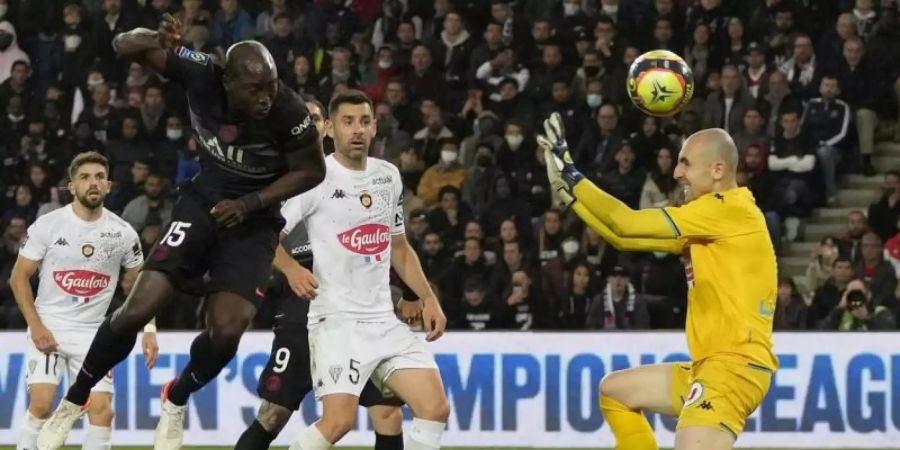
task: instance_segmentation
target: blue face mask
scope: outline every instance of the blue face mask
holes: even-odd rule
[[[588,94],[586,98],[586,101],[589,107],[594,108],[598,108],[602,103],[602,96],[599,94]]]

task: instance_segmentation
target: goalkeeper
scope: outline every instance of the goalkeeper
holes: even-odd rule
[[[544,150],[554,202],[563,207],[571,206],[578,216],[619,250],[668,252],[683,255],[689,291],[686,332],[691,362],[643,366],[610,373],[600,384],[600,408],[615,437],[617,450],[657,450],[651,426],[641,412],[649,411],[678,417],[675,450],[730,450],[749,415],[759,406],[768,390],[777,362],[772,350],[772,329],[777,287],[776,259],[764,218],[748,189],[737,187],[735,177],[739,154],[730,136],[723,129],[707,129],[691,135],[681,148],[674,175],[685,191],[686,205],[659,209],[633,210],[589,181],[573,165],[559,116],[555,113],[543,123],[546,135],[537,138]]]

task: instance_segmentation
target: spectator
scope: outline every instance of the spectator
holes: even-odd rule
[[[864,40],[868,38],[874,29],[877,22],[878,12],[876,9],[874,0],[856,0],[852,11],[853,15],[856,20],[856,28],[860,37]]]
[[[747,63],[748,42],[746,37],[744,24],[742,20],[739,16],[735,16],[727,18],[727,37],[724,47],[724,64],[734,65],[742,72],[746,71]]]
[[[824,325],[827,318],[833,309],[840,303],[848,284],[851,280],[853,276],[853,266],[851,261],[845,256],[839,256],[834,261],[832,265],[832,275],[822,286],[815,290],[808,312],[808,319],[807,328],[812,329],[821,329]]]
[[[143,186],[143,190],[144,194],[130,201],[123,210],[121,217],[127,222],[136,230],[143,230],[146,223],[151,221],[150,216],[155,215],[160,219],[155,221],[164,224],[168,224],[171,220],[173,204],[170,200],[165,197],[164,186],[165,180],[158,174],[151,173],[147,177]]]
[[[875,233],[867,232],[861,239],[862,259],[855,264],[855,276],[865,281],[869,289],[871,298],[876,305],[883,305],[893,309],[896,305],[895,292],[897,285],[897,279],[892,265],[884,259],[882,242]]]
[[[446,125],[441,111],[438,107],[434,106],[426,109],[423,113],[423,119],[426,125],[413,135],[414,145],[416,153],[420,159],[424,162],[425,166],[430,167],[437,163],[441,159],[442,144],[447,139],[456,139],[453,133]]]
[[[462,143],[460,155],[460,163],[467,169],[474,167],[478,147],[486,147],[492,156],[495,152],[504,142],[504,137],[500,135],[502,131],[499,119],[495,113],[489,110],[482,110],[475,119],[472,124],[473,131],[471,135],[465,138]]]
[[[757,28],[758,33],[765,31],[767,33],[765,40],[770,51],[770,57],[776,68],[779,67],[785,63],[790,57],[793,49],[791,38],[797,30],[795,26],[795,20],[794,13],[788,5],[780,4],[773,7],[774,18],[771,22],[772,26],[767,26],[765,30]]]
[[[96,140],[105,145],[111,133],[112,128],[117,120],[117,115],[110,104],[111,94],[109,85],[102,81],[90,88],[90,78],[89,85],[91,100],[91,105],[90,109],[85,109],[81,114],[78,121],[86,123],[92,132]]]
[[[565,237],[562,231],[562,212],[557,209],[548,209],[543,215],[540,227],[534,240],[534,246],[532,252],[536,257],[538,262],[542,263],[562,256],[562,244]]]
[[[147,85],[145,93],[143,105],[140,107],[142,135],[152,142],[157,142],[161,141],[165,138],[167,126],[165,119],[166,108],[161,85],[154,82]]]
[[[828,204],[834,204],[836,200],[837,188],[837,172],[839,163],[848,159],[847,136],[851,114],[850,108],[846,102],[837,98],[840,94],[840,87],[836,78],[830,74],[826,74],[821,78],[820,87],[820,97],[810,100],[806,105],[802,121],[806,133],[816,145],[817,160],[822,168],[825,182],[825,192]]]
[[[183,152],[179,152],[177,166],[177,173],[175,178],[175,182],[178,187],[191,180],[200,170],[199,159],[197,148],[197,143],[195,139],[187,139],[186,144],[186,148]]]
[[[12,202],[6,206],[0,219],[0,223],[8,223],[14,217],[23,217],[29,225],[34,222],[37,212],[37,206],[31,188],[26,184],[20,184],[15,188]]]
[[[863,280],[855,279],[848,284],[841,298],[840,302],[831,312],[823,325],[823,329],[829,330],[848,331],[892,330],[896,328],[892,315],[886,307],[876,304],[872,300],[872,294]]]
[[[447,299],[449,304],[456,304],[461,298],[463,294],[462,288],[466,281],[474,277],[482,277],[489,280],[492,267],[485,258],[482,239],[474,237],[466,237],[461,250],[458,255],[454,257],[446,277],[442,291]]]
[[[16,31],[12,24],[8,21],[4,20],[0,22],[0,83],[4,83],[11,75],[14,64],[19,61],[23,61],[30,66],[30,58],[19,46]]]
[[[516,92],[513,96],[518,94],[519,87],[526,86],[530,79],[530,71],[516,60],[516,56],[513,50],[509,48],[504,48],[498,50],[492,58],[478,66],[474,74],[475,79],[484,87],[488,93],[488,99],[493,102],[501,102],[505,97],[500,91],[505,80],[510,79],[515,81]]]
[[[531,218],[529,205],[515,192],[510,179],[504,174],[498,174],[493,185],[493,197],[479,213],[480,221],[488,235],[494,235],[498,232],[500,225],[504,220],[512,219],[515,224],[515,228],[519,230],[526,230],[530,229]],[[523,233],[523,239],[529,237],[530,233]]]
[[[451,328],[477,331],[481,331],[499,328],[501,324],[496,299],[489,296],[484,282],[480,275],[473,275],[466,279],[461,289],[463,293],[461,300],[457,297],[451,300],[460,303],[458,307],[448,305],[447,310],[451,313],[449,320]]]
[[[606,287],[601,295],[596,296],[593,300],[588,313],[587,324],[587,329],[604,329],[608,330],[617,329],[647,329],[650,325],[649,314],[646,301],[642,294],[638,293],[630,281],[629,273],[621,266],[616,266],[608,273]]]
[[[375,21],[372,32],[371,43],[375,48],[379,48],[387,43],[395,43],[398,39],[398,35],[405,34],[407,30],[400,31],[403,25],[409,25],[409,34],[411,38],[417,40],[421,39],[422,33],[422,22],[421,18],[415,15],[411,14],[408,0],[389,0],[382,3],[382,15]]]
[[[503,303],[500,315],[500,320],[503,328],[527,331],[544,324],[535,324],[536,320],[542,320],[542,310],[537,290],[527,270],[519,269],[511,273],[509,288],[505,288],[500,298]]]
[[[748,55],[747,60],[747,65],[744,71],[744,81],[747,88],[747,92],[756,100],[765,94],[765,88],[768,83],[769,72],[766,63],[766,54],[764,49],[757,42],[751,42],[747,48]]]
[[[241,8],[238,0],[219,0],[220,9],[213,15],[211,22],[211,29],[212,43],[221,49],[226,50],[235,43],[252,37],[255,27],[252,17],[245,9]]]
[[[657,152],[655,163],[647,175],[642,188],[639,206],[641,209],[652,208],[661,208],[676,204],[677,190],[678,184],[673,175],[674,167],[674,159],[672,152],[669,148],[660,148]]]
[[[182,0],[182,8],[173,15],[185,26],[189,27],[193,25],[209,23],[212,17],[209,11],[203,7],[203,0]]]
[[[387,103],[381,102],[376,105],[375,112],[377,120],[377,129],[375,138],[370,149],[370,156],[385,159],[396,165],[400,165],[400,156],[404,150],[411,148],[412,140],[408,133],[399,128],[399,121],[394,117],[392,107]]]
[[[633,209],[639,208],[643,186],[646,180],[646,173],[643,168],[635,167],[635,155],[630,145],[626,142],[620,147],[616,153],[615,159],[617,163],[616,169],[605,173],[599,181],[600,185],[609,193],[623,202]]]
[[[555,313],[555,320],[558,328],[566,330],[582,330],[586,328],[589,309],[595,298],[598,294],[594,288],[593,277],[593,270],[587,262],[581,261],[575,263],[570,272],[570,277],[566,290],[557,306]]]
[[[615,155],[622,145],[624,137],[618,126],[619,112],[613,104],[604,104],[598,112],[595,127],[588,127],[584,133],[576,148],[574,157],[578,165],[582,170],[603,173],[614,168]]]
[[[292,65],[292,70],[289,76],[285,78],[285,83],[292,89],[300,94],[307,95],[311,95],[315,94],[318,86],[318,81],[313,72],[311,64],[307,56],[301,54],[295,56]]]
[[[799,330],[806,329],[808,320],[807,317],[808,308],[797,288],[793,280],[785,277],[779,280],[776,305],[773,321],[773,328],[776,330]]]
[[[820,37],[816,49],[816,53],[823,61],[830,62],[838,62],[842,57],[844,45],[849,38],[857,38],[857,25],[852,13],[846,12],[839,15],[835,23],[833,28]]]
[[[495,59],[499,54],[507,48],[503,43],[502,24],[490,21],[487,25],[482,36],[483,42],[475,47],[473,51],[468,64],[468,68],[470,72],[469,76],[471,80],[477,79],[477,74],[484,64],[489,63]],[[512,56],[515,52],[510,49]],[[492,68],[492,65],[487,66]]]
[[[811,259],[806,270],[806,287],[809,292],[814,292],[826,283],[833,275],[833,268],[835,260],[839,257],[840,253],[839,243],[838,239],[832,236],[826,236],[817,244],[813,246],[811,253]]]
[[[685,61],[692,69],[695,81],[700,85],[705,84],[706,77],[713,69],[719,65],[718,56],[710,41],[710,33],[709,26],[704,23],[699,23],[693,28],[691,42],[688,44],[683,53]]]
[[[407,237],[412,247],[418,251],[420,251],[425,234],[429,229],[427,218],[428,211],[422,208],[418,208],[411,211],[407,223]]]
[[[532,69],[531,74],[526,90],[530,98],[535,102],[539,104],[548,100],[551,98],[553,81],[560,80],[569,84],[573,78],[573,71],[568,67],[563,65],[563,57],[561,48],[559,44],[550,42],[543,46],[541,62]]]
[[[888,170],[885,174],[882,189],[882,195],[879,201],[870,205],[868,211],[868,221],[872,231],[876,233],[883,241],[886,241],[895,235],[897,230],[896,225],[900,216],[900,171],[894,170]]]
[[[685,270],[681,256],[662,252],[653,252],[651,257],[646,258],[646,263],[640,264],[643,266],[640,291],[646,296],[651,326],[654,328],[677,329],[684,329],[687,311],[687,295],[688,287]]]
[[[453,109],[461,105],[465,90],[469,80],[469,64],[476,45],[465,26],[461,14],[455,11],[448,11],[443,20],[443,30],[433,48],[433,55],[438,61],[444,72],[448,108]]]
[[[439,233],[446,249],[452,252],[459,248],[462,244],[465,224],[473,217],[469,205],[461,201],[461,191],[456,187],[449,184],[440,188],[438,195],[438,207],[432,209],[428,215],[429,229]]]
[[[289,19],[291,18],[290,12],[287,7],[286,0],[270,0],[270,6],[258,14],[256,18],[256,22],[255,33],[257,37],[266,38],[271,38],[276,27],[277,17],[283,14]]]
[[[522,245],[517,239],[501,243],[499,249],[502,253],[502,257],[497,263],[494,268],[489,286],[489,294],[504,301],[508,299],[508,294],[505,296],[502,294],[510,292],[512,276],[516,271],[525,270],[529,267],[526,256],[522,251]]]
[[[432,65],[432,54],[428,47],[423,44],[419,44],[411,51],[411,61],[412,69],[400,76],[401,81],[409,95],[410,100],[414,102],[427,98],[433,99],[440,103],[444,102],[442,95],[445,91],[445,83],[443,73]]]
[[[22,107],[27,111],[30,107],[34,99],[35,94],[30,82],[28,80],[30,73],[30,68],[28,62],[21,60],[13,63],[9,77],[0,85],[0,107],[5,108],[11,98],[15,96],[19,97],[22,102]]]
[[[141,25],[140,18],[131,13],[129,9],[123,8],[121,0],[103,0],[102,11],[95,15],[93,22],[93,44],[92,49],[94,57],[98,59],[103,72],[109,75],[111,79],[118,80],[124,78],[123,69],[113,48],[110,44],[117,34],[131,30]]]
[[[740,155],[744,155],[749,147],[753,145],[761,149],[766,149],[770,147],[769,142],[769,138],[765,132],[764,126],[766,122],[759,108],[754,105],[745,110],[742,121],[743,125],[742,129],[732,135],[736,147]]]
[[[116,211],[120,211],[132,200],[142,194],[143,190],[143,185],[151,172],[150,164],[145,160],[134,160],[130,169],[130,177],[126,178],[121,178],[115,181],[111,192],[106,201],[106,207],[111,210]]]
[[[673,32],[673,25],[671,19],[664,17],[660,17],[655,20],[653,31],[653,37],[646,49],[661,49],[675,52],[684,47],[681,47],[679,41]]]
[[[862,259],[862,249],[861,242],[862,238],[869,230],[867,219],[863,212],[859,210],[855,210],[848,213],[847,232],[841,243],[841,253],[847,255],[854,264],[858,264]]]
[[[62,64],[60,80],[67,94],[71,96],[74,90],[87,76],[87,70],[90,65],[90,59],[92,55],[92,37],[88,28],[83,21],[82,8],[78,3],[69,3],[63,9],[63,18],[64,26],[60,36],[63,46]],[[0,75],[4,70],[0,69]]]
[[[874,175],[875,171],[870,159],[874,149],[875,132],[879,117],[876,112],[879,100],[887,91],[883,81],[883,77],[876,68],[875,63],[869,58],[865,57],[865,48],[862,41],[854,36],[844,40],[841,57],[836,62],[835,76],[838,80],[842,93],[842,97],[849,105],[854,115],[858,141],[859,151],[862,156],[863,172],[868,176]]]
[[[492,148],[488,145],[484,144],[480,144],[475,152],[474,158],[475,163],[466,170],[462,188],[462,197],[464,202],[471,206],[474,211],[482,210],[485,204],[491,199],[493,183],[497,175],[497,168],[494,160]]]
[[[108,150],[108,156],[111,167],[110,171],[111,179],[116,182],[121,182],[128,178],[128,173],[134,161],[143,160],[150,160],[152,155],[151,148],[146,142],[139,128],[139,120],[136,114],[125,115],[121,123],[121,129],[116,138],[109,141],[107,146]]]
[[[418,185],[417,192],[418,197],[429,207],[438,202],[438,191],[445,186],[452,186],[460,190],[464,181],[465,171],[458,161],[459,155],[458,142],[451,138],[445,138],[440,143],[440,161],[428,168],[424,173]]]
[[[753,106],[753,97],[743,90],[740,71],[734,65],[725,65],[721,71],[721,89],[708,96],[705,102],[703,123],[706,128],[722,128],[731,133],[736,133],[742,129],[742,122],[745,111]]]
[[[46,167],[40,163],[33,163],[28,166],[28,179],[27,183],[33,194],[35,203],[39,205],[42,205],[51,201],[57,197],[57,193],[54,181],[49,178],[49,175]]]
[[[810,186],[810,176],[815,164],[814,150],[808,135],[801,129],[799,116],[796,111],[784,111],[781,117],[782,133],[774,139],[772,152],[768,157],[768,166],[775,176],[776,192],[781,192],[777,209],[781,217],[785,217],[786,237],[787,241],[793,241],[797,238],[799,219],[805,217],[809,214],[811,201]]]
[[[812,98],[815,94],[815,90],[819,85],[819,79],[821,75],[821,69],[817,61],[813,48],[812,39],[807,35],[802,33],[795,36],[793,40],[793,56],[780,66],[779,70],[785,74],[789,83],[792,92],[797,93],[801,99],[806,100]]]
[[[533,104],[529,98],[520,92],[520,86],[525,86],[518,83],[515,78],[507,77],[500,82],[498,89],[499,100],[490,105],[490,110],[496,112],[502,122],[516,122],[522,129],[532,130],[536,124],[537,120]]]
[[[430,282],[440,285],[443,281],[443,277],[450,265],[450,258],[445,249],[440,235],[435,230],[430,230],[425,233],[419,255],[424,273]]]
[[[673,148],[672,144],[668,138],[662,131],[659,118],[650,116],[644,116],[641,121],[641,130],[631,134],[629,141],[635,154],[637,167],[648,168],[653,167],[658,151],[663,148],[669,149]]]
[[[355,72],[352,67],[352,54],[350,50],[344,47],[333,47],[330,52],[330,69],[324,71],[324,75],[320,76],[318,80],[318,89],[317,98],[326,99],[330,99],[340,84],[349,87],[356,87],[359,81]]]
[[[28,225],[27,218],[19,216],[11,216],[1,223],[5,225],[0,242],[0,329],[25,329],[25,322],[20,313],[14,299],[9,283],[11,272],[16,260],[18,252],[24,242]]]
[[[769,75],[768,82],[767,91],[758,104],[762,110],[764,117],[768,117],[768,122],[766,128],[766,134],[769,136],[776,136],[780,130],[779,122],[781,118],[782,113],[788,111],[798,111],[802,109],[802,104],[797,96],[792,94],[785,75],[779,71],[774,71]]]
[[[420,34],[417,28],[412,21],[404,21],[399,23],[396,34],[396,60],[398,67],[408,70],[411,66],[411,55],[414,48],[422,43]]]
[[[286,12],[280,12],[271,17],[264,20],[271,21],[272,27],[270,32],[258,33],[259,36],[265,36],[264,43],[271,53],[276,65],[278,73],[283,77],[292,70],[293,59],[299,54],[305,53],[311,48],[302,48],[292,30],[293,28],[292,17]],[[284,0],[274,0],[273,9],[276,3],[281,2],[284,9]],[[265,18],[261,14],[257,21],[257,27],[259,27],[259,20]]]

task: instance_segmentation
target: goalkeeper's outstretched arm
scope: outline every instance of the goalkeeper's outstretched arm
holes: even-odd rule
[[[599,188],[589,180],[583,177],[574,187],[572,192],[576,200],[600,222],[608,227],[611,232],[620,238],[644,238],[668,240],[676,240],[679,236],[674,223],[663,209],[655,209],[633,210],[621,201]]]
[[[584,203],[577,201],[572,204],[572,209],[588,226],[594,230],[607,242],[618,250],[623,251],[642,251],[647,252],[651,251],[677,254],[681,253],[685,243],[683,240],[674,238],[664,239],[642,238],[631,238],[623,237],[615,233],[591,212]]]

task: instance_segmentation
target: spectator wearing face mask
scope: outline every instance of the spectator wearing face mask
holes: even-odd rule
[[[458,161],[459,154],[457,141],[449,138],[440,141],[440,161],[426,169],[418,185],[417,192],[418,197],[429,207],[438,202],[438,191],[445,186],[452,186],[458,189],[462,187],[465,175],[465,171]]]
[[[489,110],[482,110],[472,124],[472,134],[466,137],[462,142],[460,153],[460,163],[467,169],[472,168],[476,163],[477,152],[480,147],[487,147],[492,155],[504,143],[504,137],[500,135],[501,129],[499,119],[495,113]]]
[[[860,279],[854,279],[849,283],[838,304],[831,312],[823,324],[822,329],[844,331],[862,331],[891,330],[896,329],[895,321],[889,309],[872,301],[872,294],[864,280]]]
[[[607,276],[607,284],[602,293],[593,299],[588,315],[587,324],[588,329],[626,330],[631,329],[647,329],[650,325],[649,313],[645,299],[635,288],[630,281],[630,277],[627,271],[621,266],[615,266]]]

